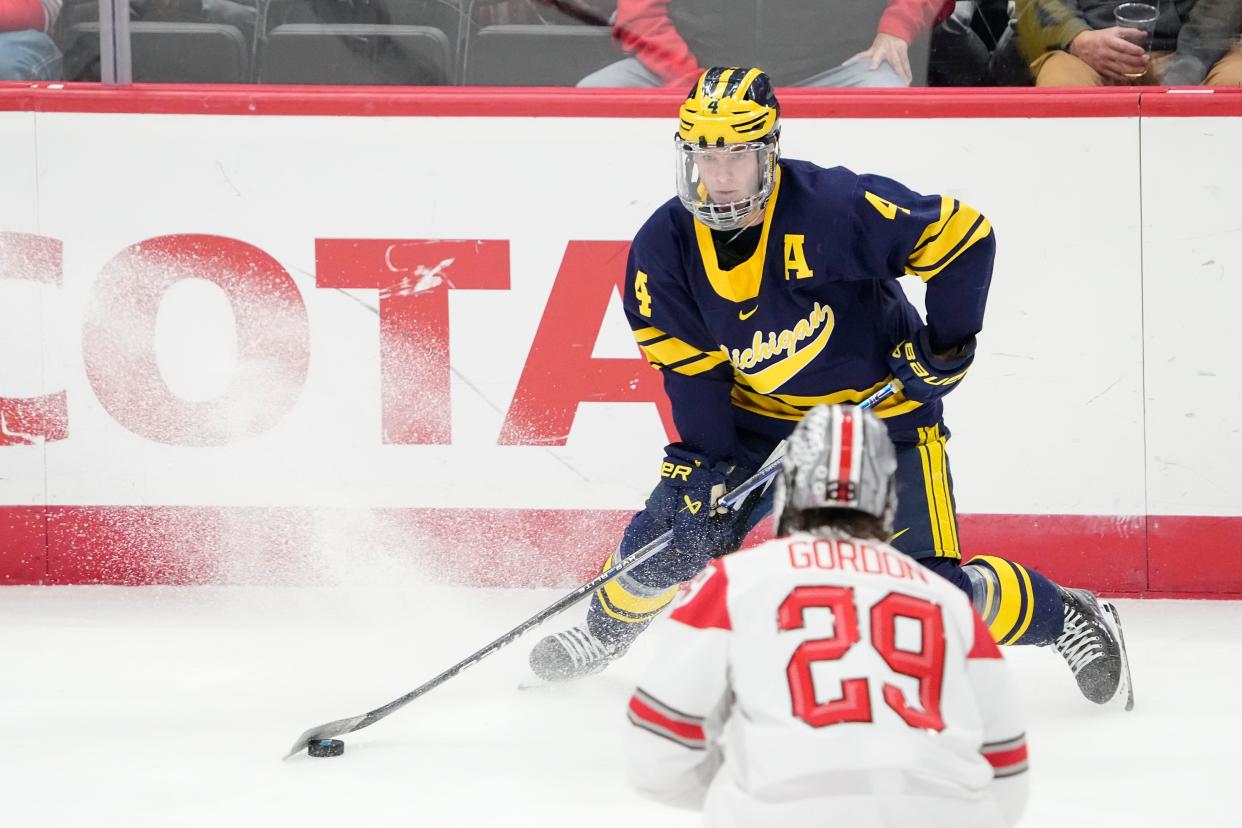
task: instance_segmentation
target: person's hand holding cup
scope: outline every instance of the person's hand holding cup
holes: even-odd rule
[[[1137,3],[1129,2],[1118,5],[1114,11],[1114,18],[1117,24],[1118,34],[1142,49],[1143,66],[1141,70],[1133,65],[1121,73],[1128,81],[1134,81],[1146,74],[1150,61],[1150,51],[1159,15],[1158,7],[1145,3]]]
[[[1155,7],[1144,3],[1122,3],[1115,10],[1114,15],[1119,25],[1110,28],[1084,31],[1077,35],[1068,46],[1068,52],[1086,63],[1108,81],[1121,84],[1130,84],[1147,73],[1150,62],[1150,47],[1158,12]]]

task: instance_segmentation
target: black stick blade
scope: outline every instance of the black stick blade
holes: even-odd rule
[[[323,739],[330,739],[354,731],[367,717],[363,715],[334,721],[312,728],[302,734],[283,758],[287,759],[307,749],[308,741]]]

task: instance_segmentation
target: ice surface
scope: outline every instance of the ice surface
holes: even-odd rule
[[[4,825],[17,826],[416,826],[586,826],[608,821],[653,828],[698,825],[697,816],[643,801],[626,789],[618,747],[625,730],[624,703],[649,654],[642,642],[608,672],[569,686],[517,692],[534,633],[372,727],[347,736],[344,757],[279,759],[295,736],[313,725],[366,712],[405,693],[560,596],[558,591],[391,586],[342,588],[150,587],[11,587],[0,589],[0,787]],[[1242,603],[1180,601],[1119,601],[1133,662],[1137,709],[1132,713],[1097,708],[1081,698],[1064,663],[1052,651],[1021,648],[1006,650],[1025,697],[1032,765],[1032,799],[1023,826],[1038,827],[1242,826],[1242,811],[1234,791],[1241,769]]]

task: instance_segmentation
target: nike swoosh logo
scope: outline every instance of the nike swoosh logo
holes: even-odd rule
[[[904,534],[909,531],[909,526],[899,531],[895,534],[890,537],[888,542],[890,543],[900,537]]]
[[[758,309],[757,305],[748,312],[743,311],[739,310],[738,314],[739,320],[745,320],[754,314]]]

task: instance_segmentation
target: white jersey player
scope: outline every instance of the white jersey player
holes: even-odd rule
[[[872,414],[849,406],[818,406],[805,416],[791,437],[776,494],[779,539],[716,560],[689,586],[670,615],[659,622],[657,654],[629,703],[628,775],[638,791],[659,801],[704,809],[711,826],[908,826],[956,828],[1015,825],[1026,802],[1027,756],[1023,722],[1001,652],[964,592],[885,543],[894,510],[894,450],[883,426]]]

